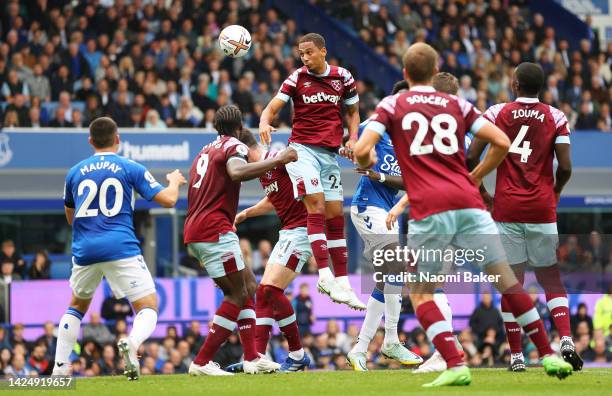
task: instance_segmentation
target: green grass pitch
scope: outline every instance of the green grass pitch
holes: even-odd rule
[[[429,389],[421,388],[421,384],[433,380],[438,374],[426,374],[416,375],[407,370],[381,370],[359,373],[350,371],[330,372],[310,372],[290,374],[276,374],[252,376],[241,374],[231,377],[190,377],[186,375],[159,375],[142,377],[139,381],[129,382],[123,377],[102,377],[77,379],[76,390],[64,391],[53,390],[41,391],[20,391],[20,395],[32,394],[37,395],[43,394],[80,396],[89,395],[167,396],[176,395],[184,396],[199,395],[222,396],[226,395],[247,396],[276,396],[280,395],[295,396],[323,396],[330,395],[353,396],[368,395],[385,396],[421,394],[452,395],[537,396],[612,395],[612,369],[586,369],[573,375],[562,381],[555,378],[546,376],[541,368],[530,368],[526,373],[511,373],[504,369],[472,369],[472,385],[465,387],[449,387]]]

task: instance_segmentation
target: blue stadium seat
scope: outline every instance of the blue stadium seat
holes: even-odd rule
[[[69,261],[53,261],[50,270],[50,275],[51,279],[69,279],[71,274],[72,263]]]

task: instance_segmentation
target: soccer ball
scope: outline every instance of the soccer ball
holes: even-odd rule
[[[237,25],[230,25],[222,30],[219,36],[219,44],[225,55],[231,57],[236,58],[244,56],[248,53],[252,43],[251,35],[243,26]]]

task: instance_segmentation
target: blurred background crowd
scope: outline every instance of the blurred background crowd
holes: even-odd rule
[[[210,128],[214,110],[223,104],[234,103],[244,112],[247,126],[257,126],[262,109],[273,96],[286,76],[300,64],[294,43],[299,36],[295,22],[264,6],[260,0],[163,0],[103,1],[35,0],[27,2],[7,0],[0,9],[0,97],[4,104],[0,117],[5,127],[86,127],[91,119],[107,113],[121,126],[157,129],[172,127],[193,127]],[[441,53],[441,70],[453,73],[462,81],[459,94],[483,110],[495,103],[512,100],[510,81],[514,66],[524,61],[539,62],[548,76],[541,100],[563,109],[575,130],[611,131],[610,96],[612,42],[602,51],[596,31],[591,30],[591,38],[582,40],[578,50],[571,51],[568,41],[556,39],[554,30],[540,14],[531,15],[524,1],[362,0],[316,0],[317,4],[357,34],[379,54],[399,68],[403,51],[414,42],[427,41]],[[228,24],[243,24],[253,35],[253,48],[246,57],[238,59],[223,58],[216,41],[220,30]],[[366,118],[384,94],[373,81],[365,81],[356,75],[360,97],[361,117]],[[279,125],[290,125],[291,110],[288,106],[279,117]],[[338,64],[343,61],[329,54],[329,63]]]

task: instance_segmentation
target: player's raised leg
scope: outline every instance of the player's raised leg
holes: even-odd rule
[[[61,319],[58,327],[57,342],[55,357],[55,362],[52,375],[56,376],[66,376],[71,374],[71,364],[70,357],[78,338],[80,331],[81,322],[91,302],[91,297],[83,298],[78,297],[73,293],[69,307]]]

